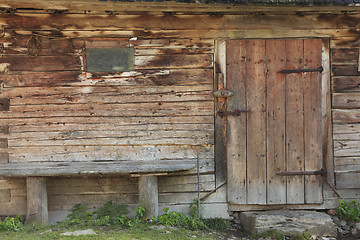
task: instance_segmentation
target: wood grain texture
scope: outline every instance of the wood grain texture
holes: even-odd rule
[[[286,177],[276,175],[277,172],[284,171],[286,168],[286,149],[285,140],[286,132],[285,119],[286,115],[285,102],[285,75],[277,72],[285,68],[286,53],[285,40],[266,40],[266,56],[267,76],[266,74],[267,96],[267,204],[282,204],[286,203]]]
[[[286,77],[286,119],[285,123],[286,127],[286,171],[304,171],[304,92],[304,82],[302,74],[288,74]],[[303,40],[286,40],[286,69],[299,69],[303,67],[303,57],[304,51]],[[296,204],[304,203],[304,176],[287,176],[287,203]]]
[[[214,159],[214,149],[212,145],[199,146],[183,145],[148,145],[142,145],[108,146],[54,146],[45,148],[41,146],[23,147],[9,148],[5,150],[9,153],[9,162],[36,162],[40,161],[45,162],[72,161],[76,162],[99,161],[127,161],[125,160],[140,161],[146,159],[150,161],[155,160],[179,160],[179,161],[187,159],[196,160],[199,155],[200,159]]]
[[[339,76],[337,77],[333,77],[332,80],[332,91],[333,93],[350,92],[356,92],[360,91],[360,87],[359,89],[360,83],[360,77],[358,76],[349,77],[347,76]]]
[[[44,225],[48,225],[48,202],[46,186],[46,178],[42,177],[31,177],[26,179],[27,193],[27,210],[26,219],[27,223],[36,223]]]
[[[304,162],[305,170],[308,171],[318,170],[323,168],[323,158],[322,151],[323,147],[322,112],[322,90],[321,73],[317,72],[312,73],[304,73],[304,125],[305,127],[304,132],[305,154]],[[318,39],[304,40],[304,68],[316,68],[322,66],[322,40]],[[322,192],[322,182],[323,180],[321,176],[305,176],[305,203],[322,203],[323,199]]]
[[[227,116],[227,146],[228,178],[227,185],[228,197],[228,201],[234,204],[245,204],[247,200],[247,131],[246,112],[238,116]],[[226,54],[227,60],[227,68],[226,72],[227,78],[227,88],[231,90],[234,94],[227,103],[227,111],[235,111],[236,109],[247,110],[246,95],[246,83],[247,81],[245,73],[246,63],[246,45],[245,41],[232,40],[227,42],[227,50]]]
[[[25,71],[20,74],[18,73],[3,75],[4,87],[18,87],[22,86],[29,87],[49,87],[66,85],[85,86],[93,85],[102,86],[140,86],[138,85],[147,86],[185,85],[208,84],[212,84],[213,71],[210,69],[169,69],[167,70],[146,70],[127,72],[115,74],[110,74],[108,73],[100,75],[92,74],[82,74],[79,72],[68,72],[64,71],[60,72],[33,72]]]
[[[159,161],[149,161],[144,160],[140,161],[121,161],[85,162],[81,163],[77,162],[47,163],[14,163],[2,164],[0,167],[0,176],[15,177],[58,176],[96,175],[105,175],[109,174],[114,175],[121,175],[133,173],[150,173],[182,171],[191,169],[195,167],[195,163],[193,162],[183,163],[185,162],[177,163],[174,161],[169,161],[165,160]]]
[[[314,16],[310,15],[273,15],[275,14],[262,15],[261,19],[255,15],[223,15],[220,17],[216,17],[205,15],[169,15],[165,14],[155,15],[94,15],[78,14],[58,15],[55,22],[54,16],[50,14],[34,14],[28,13],[4,14],[0,15],[1,19],[0,24],[5,25],[10,29],[41,30],[51,30],[55,29],[62,30],[97,30],[136,29],[141,30],[148,29],[177,30],[190,29],[194,30],[215,29],[233,30],[237,28],[246,29],[259,29],[268,28],[293,29],[295,25],[299,29],[312,29],[315,24],[319,29],[338,28],[358,28],[359,14],[347,15],[333,15],[319,14]],[[182,22],[182,24],[177,23]]]
[[[247,49],[246,58],[247,65],[246,66],[247,79],[246,83],[247,95],[247,108],[249,112],[247,114],[247,162],[250,163],[247,168],[247,195],[249,204],[266,204],[266,137],[266,99],[265,64],[264,60],[265,52],[265,40],[253,40],[251,41],[246,41],[246,45]]]

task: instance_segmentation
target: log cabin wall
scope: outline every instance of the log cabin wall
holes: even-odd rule
[[[359,191],[360,185],[360,153],[359,130],[360,126],[359,109],[360,94],[359,90],[360,72],[359,45],[360,47],[359,37],[355,38],[337,38],[333,40],[331,45],[332,55],[332,97],[333,119],[334,156],[335,173],[336,181],[336,187],[342,196],[351,199],[359,199],[360,195]]]
[[[329,152],[334,153],[334,160],[329,163],[330,178],[343,198],[358,199],[360,155],[359,148],[359,96],[357,90],[360,81],[358,69],[359,60],[360,12],[358,7],[293,8],[262,7],[245,9],[241,8],[216,7],[195,12],[191,7],[174,7],[175,11],[162,11],[160,7],[143,8],[137,12],[139,5],[132,5],[127,15],[124,9],[109,12],[101,8],[84,11],[84,6],[76,5],[70,10],[52,10],[44,2],[31,9],[16,9],[22,1],[18,1],[12,8],[7,8],[0,14],[1,36],[1,49],[0,67],[2,84],[0,97],[3,109],[0,113],[1,131],[1,161],[89,161],[140,160],[146,158],[151,160],[172,159],[176,161],[200,161],[200,188],[203,195],[220,185],[216,178],[224,175],[216,171],[214,145],[215,141],[214,124],[215,107],[213,93],[215,59],[217,59],[215,43],[228,39],[259,38],[330,38],[332,99],[334,142],[330,135]],[[50,215],[64,217],[71,207],[80,202],[95,208],[110,200],[131,205],[137,205],[137,178],[121,177],[53,178],[48,181]],[[84,64],[84,49],[92,44],[104,47],[133,47],[135,51],[135,70],[123,73],[109,74],[95,74],[86,72]],[[160,209],[166,206],[179,211],[188,211],[188,206],[197,195],[197,182],[196,169],[185,174],[159,177],[159,195]],[[24,214],[26,210],[25,180],[20,179],[1,179],[0,184],[0,215]],[[205,201],[205,216],[227,216],[226,192],[224,186]],[[336,206],[338,197],[325,185],[324,204],[311,206],[287,206],[291,208],[328,208]],[[230,210],[265,208],[257,206],[232,206]]]
[[[201,177],[200,192],[207,192],[215,189],[214,162],[214,136],[213,61],[214,40],[194,38],[170,39],[158,38],[144,39],[117,37],[101,37],[102,31],[92,31],[92,37],[70,37],[58,36],[51,31],[24,31],[16,29],[6,29],[2,41],[3,50],[1,63],[4,67],[2,75],[3,86],[0,98],[10,101],[9,111],[2,111],[1,124],[4,130],[1,138],[6,145],[2,146],[2,161],[6,162],[57,161],[95,161],[150,160],[161,164],[161,159],[196,162],[199,158]],[[109,200],[137,206],[138,198],[137,178],[123,177],[90,177],[86,178],[50,178],[48,184],[50,218],[54,215],[62,216],[76,204],[80,202],[94,209]],[[135,70],[116,74],[94,74],[84,72],[84,54],[86,47],[133,47],[135,51]],[[188,206],[197,195],[197,169],[187,173],[187,177],[171,176],[159,177],[160,207],[174,204],[173,209],[188,211]],[[1,215],[11,215],[25,212],[26,192],[24,188],[25,181],[20,180],[2,181]],[[63,31],[72,35],[74,31]]]

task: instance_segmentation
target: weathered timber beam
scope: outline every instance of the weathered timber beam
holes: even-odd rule
[[[45,177],[30,177],[26,179],[27,197],[27,210],[26,223],[39,223],[44,225],[48,225],[48,202],[47,198],[46,179]]]
[[[285,12],[307,12],[305,11],[314,12],[318,11],[323,12],[350,11],[354,11],[359,8],[350,4],[347,6],[298,6],[294,5],[290,6],[282,6],[278,4],[271,6],[265,6],[253,4],[215,4],[183,3],[174,1],[154,2],[135,2],[113,1],[98,1],[94,0],[90,1],[68,0],[42,1],[32,0],[28,1],[24,0],[5,0],[0,2],[0,7],[7,9],[21,11],[39,10],[62,11],[69,13],[86,11],[86,13],[91,14],[102,12],[183,12],[196,13],[209,12],[232,13],[255,12],[267,12],[269,11],[281,13]]]
[[[355,29],[360,27],[360,14],[346,15],[323,14],[311,15],[238,15],[224,15],[220,16],[198,15],[181,15],[169,16],[168,14],[156,15],[108,15],[64,14],[59,15],[45,14],[21,14],[23,13],[9,14],[4,13],[0,15],[0,25],[4,25],[9,29],[46,30],[52,29],[65,30],[130,30],[141,31],[146,29],[157,30],[233,30],[280,29],[307,29],[350,28]]]
[[[158,215],[158,181],[157,176],[151,176],[148,175],[144,176],[140,176],[139,181],[139,201],[141,206],[145,208],[145,219],[149,219],[153,217],[157,217]]]
[[[134,173],[151,173],[172,172],[176,172],[189,170],[195,167],[195,163],[184,163],[181,161],[170,161],[163,160],[159,161],[138,161],[90,162],[64,162],[58,163],[44,162],[16,163],[0,164],[0,176],[9,177],[20,177],[43,176],[41,177],[50,176],[68,176],[91,175],[122,175]]]

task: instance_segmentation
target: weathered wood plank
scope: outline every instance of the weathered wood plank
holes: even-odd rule
[[[177,47],[179,48],[143,48],[135,49],[135,56],[143,56],[172,55],[184,54],[188,55],[195,54],[212,54],[214,49],[210,48],[183,48]]]
[[[322,116],[322,84],[321,73],[317,72],[312,73],[305,73],[304,76],[304,143],[305,147],[304,156],[304,167],[305,171],[311,171],[323,169],[323,157],[322,153],[323,145],[322,147],[323,142]],[[322,48],[323,44],[321,39],[311,39],[307,40],[304,40],[304,68],[317,68],[322,66]],[[311,175],[313,176],[305,176],[305,203],[323,203],[322,188],[322,182],[323,180],[321,176]]]
[[[100,131],[129,131],[133,130],[144,131],[169,130],[192,130],[197,131],[205,129],[210,130],[214,130],[214,120],[212,116],[192,116],[188,117],[184,116],[176,116],[172,117],[114,117],[116,118],[108,117],[93,117],[89,118],[85,117],[66,117],[44,118],[36,119],[38,118],[18,119],[0,119],[0,126],[7,126],[7,128],[3,127],[0,136],[8,137],[8,133],[37,132],[44,132],[49,131],[53,132],[66,131],[97,131],[97,129]]]
[[[44,225],[48,225],[48,203],[46,185],[46,178],[40,177],[31,177],[26,179],[27,193],[27,210],[26,219],[27,223],[39,223]]]
[[[193,192],[198,190],[198,180],[197,176],[192,176],[187,175],[189,176],[158,176],[159,186],[159,192],[162,193],[166,193],[171,192],[175,193],[188,192]],[[200,175],[199,181],[200,191],[210,191],[214,189],[215,187],[215,176],[213,175]]]
[[[145,70],[121,73],[112,75],[107,73],[99,76],[95,74],[89,74],[85,75],[78,72],[26,72],[26,71],[19,74],[12,74],[2,75],[5,87],[15,87],[19,86],[34,87],[59,86],[64,85],[95,85],[99,86],[110,85],[138,86],[140,85],[144,86],[159,85],[183,85],[206,84],[212,84],[213,73],[212,69],[169,69],[167,70]]]
[[[9,112],[0,112],[0,118],[19,118],[40,117],[56,117],[65,116],[69,117],[74,116],[85,116],[89,117],[98,116],[144,116],[194,116],[203,115],[208,116],[213,115],[214,107],[212,101],[202,101],[198,102],[165,102],[133,104],[106,104],[100,103],[80,104],[44,105],[11,106]]]
[[[180,36],[183,38],[198,38],[213,39],[220,38],[224,39],[255,38],[305,38],[322,37],[326,38],[341,37],[359,37],[359,31],[350,31],[347,29],[332,28],[324,29],[314,29],[314,28],[306,30],[300,29],[280,29],[279,26],[271,29],[265,28],[261,29],[261,31],[255,29],[241,30],[243,29],[224,30],[220,29],[216,30],[211,29],[207,30],[151,30],[153,31],[145,30],[136,31],[126,30],[106,30],[102,31],[80,30],[76,30],[62,31],[63,36],[68,37],[79,38],[102,37],[126,37],[151,38],[177,38]]]
[[[360,164],[355,165],[351,165],[349,164],[347,165],[343,165],[335,166],[335,172],[338,173],[347,173],[356,172],[360,172]]]
[[[333,48],[351,48],[358,47],[359,43],[359,38],[355,37],[343,37],[345,36],[341,37],[332,38],[330,44],[331,44],[330,47]]]
[[[302,74],[288,74],[286,77],[286,91],[285,96],[286,100],[286,117],[285,121],[286,131],[286,171],[304,171],[304,115],[303,111],[304,105],[304,82]],[[303,57],[304,51],[303,40],[286,40],[286,68],[291,69],[303,68]],[[287,176],[287,204],[299,204],[304,203],[305,192],[304,191],[304,176]]]
[[[49,161],[55,162],[58,161],[117,161],[128,160],[138,161],[145,160],[157,160],[166,159],[170,160],[195,159],[214,159],[214,149],[213,145],[198,146],[182,145],[141,145],[139,146],[68,146],[38,147],[25,147],[9,148],[5,150],[10,153],[10,162],[26,162]]]
[[[33,72],[23,71],[20,73],[14,74],[10,74],[2,75],[2,80],[4,84],[4,87],[18,87],[22,86],[35,87],[42,86],[44,87],[49,86],[66,85],[82,81],[77,77],[81,72],[72,71],[50,72]]]
[[[0,59],[0,64],[4,64],[4,63],[8,64],[8,71],[33,71],[37,72],[42,71],[81,71],[81,65],[79,56],[71,56],[67,55],[55,56],[40,56],[32,57],[28,56],[10,55],[3,55]]]
[[[251,4],[247,5],[235,4],[230,7],[226,4],[213,3],[215,4],[187,3],[185,4],[177,2],[148,2],[145,4],[137,2],[129,2],[105,1],[107,2],[68,0],[57,0],[53,3],[49,3],[46,1],[31,1],[31,2],[23,0],[3,0],[0,7],[11,10],[16,9],[20,12],[31,12],[35,11],[42,13],[55,12],[60,10],[69,13],[83,13],[85,9],[86,11],[92,14],[108,13],[117,14],[124,14],[127,12],[144,12],[148,14],[158,14],[165,13],[172,14],[179,12],[183,12],[191,14],[200,13],[208,13],[217,12],[232,14],[242,14],[246,12],[255,13],[261,12],[262,13],[282,13],[286,12],[290,14],[305,14],[302,12],[318,12],[332,14],[345,11],[350,13],[354,11],[354,6],[350,5],[345,5],[340,8],[330,5],[305,5],[300,8],[295,8],[291,5],[253,5]]]
[[[71,56],[67,55],[55,56],[37,56],[33,57],[17,55],[3,55],[0,61],[0,65],[5,63],[9,64],[8,71],[33,71],[37,72],[42,71],[80,71],[81,69],[80,56]],[[212,56],[209,54],[196,54],[194,55],[177,54],[173,55],[144,56],[135,56],[135,69],[162,69],[185,68],[208,68],[212,67]]]
[[[21,214],[26,215],[27,209],[26,197],[12,197],[10,202],[2,203],[0,205],[0,211],[2,215],[7,216],[16,215]]]
[[[11,178],[13,179],[0,180],[0,190],[13,189],[25,189],[26,182],[25,179],[17,179]]]
[[[335,156],[334,161],[336,167],[343,166],[352,166],[359,165],[360,167],[360,157],[336,157]]]
[[[355,140],[360,141],[360,124],[334,124],[333,127],[333,136],[334,140]]]
[[[359,92],[360,90],[360,76],[337,76],[333,77],[332,78],[332,91],[333,93],[340,92]]]
[[[87,206],[91,209],[95,209],[101,206],[105,203],[111,201],[122,204],[135,204],[138,200],[138,194],[123,193],[109,194],[103,193],[105,194],[100,194],[96,195],[92,194],[72,195],[54,195],[56,196],[50,195],[48,197],[48,204],[50,210],[62,210],[66,209],[69,210],[75,205],[79,203]]]
[[[202,85],[198,86],[173,86],[169,87],[165,86],[157,87],[146,87],[142,86],[130,87],[100,87],[96,86],[92,87],[58,87],[54,88],[44,87],[15,88],[3,91],[0,94],[0,98],[10,98],[12,106],[16,105],[49,104],[61,104],[98,103],[130,103],[179,101],[208,101],[213,99],[213,94],[212,85]]]
[[[358,67],[357,63],[342,64],[338,64],[334,63],[332,65],[332,72],[333,76],[359,76]]]
[[[84,131],[60,132],[56,133],[50,132],[30,132],[18,134],[13,134],[8,137],[7,144],[2,147],[45,146],[62,146],[77,145],[98,146],[121,145],[141,145],[149,143],[156,144],[170,144],[179,145],[184,144],[199,145],[214,144],[214,138],[213,131],[206,131],[201,131],[123,131],[119,132],[115,131]],[[2,146],[0,142],[0,148]]]
[[[359,54],[359,48],[354,48],[340,48],[332,49],[331,53],[331,57],[332,63],[357,63]]]
[[[77,14],[59,15],[55,18],[50,14],[24,14],[18,13],[16,14],[0,14],[1,19],[0,24],[5,26],[10,29],[22,27],[22,29],[31,30],[50,30],[54,29],[65,30],[102,30],[125,29],[135,29],[139,30],[150,29],[177,29],[175,30],[190,29],[196,30],[205,29],[224,29],[231,30],[239,28],[244,29],[257,29],[268,28],[293,29],[295,24],[300,29],[313,29],[314,25],[321,29],[326,29],[334,27],[353,28],[359,27],[358,23],[360,18],[359,14],[345,15],[328,15],[324,14],[312,15],[278,15],[274,14],[262,15],[260,19],[258,15],[223,15],[220,17],[216,17],[205,15],[169,15],[165,14],[157,15],[99,15]],[[182,24],[177,23],[182,22]]]
[[[247,201],[247,154],[246,149],[247,141],[246,137],[247,133],[246,122],[246,113],[239,116],[226,116],[227,124],[226,122],[227,136],[226,141],[227,147],[226,151],[227,155],[227,167],[228,177],[227,184],[228,202],[235,204],[245,204]],[[246,50],[245,41],[239,40],[231,40],[226,42],[227,46],[226,57],[226,62],[227,66],[226,73],[226,86],[234,95],[227,101],[227,111],[235,111],[236,109],[247,110],[246,100],[246,78],[245,74],[246,60]]]
[[[360,180],[359,182],[360,174],[360,170],[352,172],[350,172],[342,173],[344,172],[337,172],[335,173],[336,177],[336,188],[339,189],[359,189],[360,187]]]
[[[337,157],[355,157],[360,156],[360,151],[359,146],[360,142],[358,141],[343,140],[339,141],[340,140],[335,140],[334,143],[334,156]]]
[[[80,49],[82,47],[80,45],[75,43],[72,39],[66,38],[53,38],[44,36],[34,35],[25,35],[17,34],[16,31],[9,31],[6,37],[0,41],[3,42],[4,46],[3,54],[29,54],[29,41],[32,37],[36,36],[40,43],[40,47],[36,54],[41,56],[42,55],[58,55],[71,54],[78,53],[74,50]]]
[[[360,123],[360,109],[334,109],[332,110],[333,114],[333,122],[336,123]]]
[[[144,217],[145,219],[149,219],[158,217],[159,211],[158,187],[158,181],[157,176],[140,176],[139,181],[139,204],[144,207],[145,211]]]
[[[149,161],[144,160],[142,161],[125,161],[91,162],[85,162],[81,163],[77,162],[47,163],[43,162],[21,163],[9,163],[0,165],[0,176],[12,177],[53,176],[68,176],[91,175],[121,175],[133,173],[153,173],[186,171],[195,167],[195,161],[189,161],[188,162],[182,161],[165,160],[155,161],[151,160]]]
[[[178,49],[176,48],[185,49],[183,48],[190,49],[213,49],[214,45],[214,40],[210,39],[189,38],[187,39],[176,38],[172,39],[139,39],[135,38],[137,39],[130,39],[130,46],[134,46],[136,50],[137,49],[146,48],[146,49],[151,48],[173,48]]]
[[[247,190],[248,204],[266,204],[266,137],[266,99],[265,64],[264,60],[265,52],[265,40],[246,40],[246,68],[247,78],[246,82],[247,96],[247,110],[250,110],[247,114],[247,162],[252,164],[247,164]]]
[[[63,178],[57,177],[53,178],[49,178],[47,186],[48,190],[48,195],[54,196],[59,195],[85,195],[92,194],[96,195],[105,194],[114,194],[119,193],[134,194],[138,194],[138,182],[136,178],[126,177],[93,177],[89,176],[87,177],[81,177]]]
[[[285,49],[285,40],[266,40],[266,54],[267,76],[266,74],[267,96],[267,204],[282,204],[286,203],[286,177],[276,175],[277,172],[286,170],[285,131],[285,75],[277,72],[285,68],[285,60],[286,54]]]
[[[333,103],[332,107],[334,108],[347,109],[360,108],[360,91],[359,93],[355,93],[351,92],[353,93],[333,93],[332,98]]]
[[[147,56],[135,56],[135,69],[160,69],[193,68],[208,68],[212,67],[212,55],[208,54],[184,55],[186,54],[175,54],[169,55]]]
[[[4,203],[12,201],[11,200],[11,190],[9,189],[2,189],[4,190],[0,190],[0,204]]]

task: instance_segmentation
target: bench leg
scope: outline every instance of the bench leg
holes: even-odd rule
[[[139,181],[139,201],[141,205],[145,208],[145,218],[148,219],[159,216],[158,215],[158,181],[157,176],[153,176],[152,175],[148,176],[140,176]]]
[[[46,177],[29,177],[26,179],[27,195],[27,211],[26,222],[29,223],[34,223],[34,222],[46,225],[48,224],[48,203],[47,198],[46,181]]]

